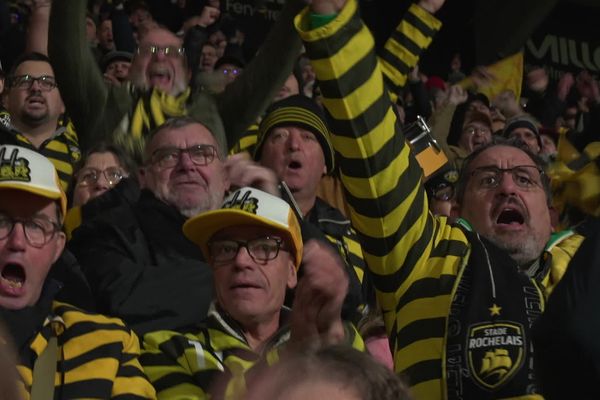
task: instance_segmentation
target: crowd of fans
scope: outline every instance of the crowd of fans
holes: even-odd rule
[[[587,71],[566,74],[553,83],[542,65],[526,65],[520,88],[509,87],[484,66],[463,72],[459,53],[451,59],[446,76],[428,76],[417,64],[443,24],[435,15],[446,0],[419,0],[410,6],[384,47],[378,53],[355,0],[288,0],[261,47],[254,53],[244,32],[218,0],[122,1],[25,0],[0,3],[0,92],[0,363],[6,372],[0,381],[0,398],[297,399],[309,397],[339,399],[441,399],[597,397],[600,323],[595,315],[598,217],[600,213],[600,83]],[[489,87],[502,87],[494,97],[487,97]],[[566,373],[563,359],[577,365]]]

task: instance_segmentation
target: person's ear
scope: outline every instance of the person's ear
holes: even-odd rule
[[[55,245],[54,253],[52,255],[52,264],[54,264],[58,259],[61,255],[65,247],[66,243],[66,236],[64,232],[61,231],[57,233],[57,237]]]
[[[287,282],[287,286],[289,289],[293,289],[296,287],[297,283],[297,272],[294,260],[290,257],[289,267],[288,265],[289,270]]]

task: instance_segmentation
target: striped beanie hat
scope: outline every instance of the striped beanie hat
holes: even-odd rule
[[[330,141],[330,135],[323,112],[319,106],[311,99],[303,95],[293,95],[272,104],[267,111],[265,116],[259,126],[258,136],[254,154],[254,160],[260,160],[263,145],[270,132],[275,128],[283,126],[295,126],[308,130],[314,134],[322,148],[328,175],[332,172],[334,167],[334,151]]]

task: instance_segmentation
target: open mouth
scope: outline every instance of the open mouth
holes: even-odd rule
[[[508,225],[522,225],[525,221],[523,215],[518,210],[514,209],[503,209],[498,216],[497,220],[497,224]]]
[[[29,104],[44,104],[45,102],[43,98],[37,97],[30,97],[26,99]]]
[[[26,280],[26,276],[25,271],[23,267],[17,264],[8,264],[3,267],[0,275],[0,279],[4,285],[10,288],[17,289],[21,288],[24,284]]]
[[[297,170],[302,168],[302,164],[298,161],[292,161],[288,164],[288,168],[293,170]]]
[[[161,68],[158,68],[151,70],[149,74],[149,79],[153,86],[160,85],[168,84],[171,80],[171,76],[170,72],[166,69]]]

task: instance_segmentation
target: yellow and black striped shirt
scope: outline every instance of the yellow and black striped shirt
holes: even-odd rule
[[[245,375],[251,367],[260,362],[271,365],[279,359],[278,351],[289,339],[289,327],[284,325],[263,347],[262,353],[258,353],[249,346],[237,323],[213,306],[204,322],[193,332],[184,334],[172,331],[160,331],[148,333],[144,337],[144,349],[140,360],[146,373],[156,390],[159,399],[178,399],[195,400],[211,398],[211,394],[216,390],[219,395],[227,399],[238,398],[245,392]],[[345,325],[347,343],[358,350],[366,351],[362,338],[351,324]],[[282,311],[282,321],[290,313],[285,307]]]
[[[122,399],[156,399],[155,391],[146,378],[138,360],[140,351],[137,336],[123,324],[121,320],[83,311],[66,303],[54,302],[51,315],[47,318],[41,330],[32,340],[27,348],[22,351],[17,369],[22,380],[21,385],[24,399],[29,399],[32,385],[34,365],[39,356],[46,348],[49,339],[53,336],[57,338],[59,354],[55,377],[55,399]]]
[[[331,123],[332,141],[337,154],[347,201],[351,210],[351,220],[360,237],[364,255],[374,283],[393,351],[395,370],[408,376],[415,398],[431,400],[446,398],[445,344],[448,314],[460,273],[468,261],[471,247],[461,227],[451,223],[444,217],[433,217],[428,210],[427,198],[421,182],[422,170],[406,144],[387,92],[381,68],[375,55],[373,37],[360,19],[356,0],[349,0],[338,16],[326,26],[310,29],[308,8],[296,18],[296,24],[321,85],[325,106]],[[577,235],[562,235],[559,240],[548,245],[546,250],[552,257],[551,266],[540,283],[546,294],[550,293],[563,275],[568,263],[583,239]]]
[[[77,134],[73,126],[70,122],[66,127],[62,126],[58,128],[50,138],[43,142],[41,146],[37,148],[32,144],[30,140],[21,133],[15,132],[15,136],[20,145],[36,151],[48,158],[52,162],[56,169],[63,189],[66,193],[71,183],[76,163],[81,159],[81,153]]]
[[[384,75],[384,81],[388,89],[391,99],[395,102],[401,90],[406,84],[407,77],[410,72],[418,63],[420,55],[431,43],[435,35],[441,27],[441,22],[431,14],[416,4],[412,4],[409,8],[406,14],[386,42],[379,56],[382,71]]]

